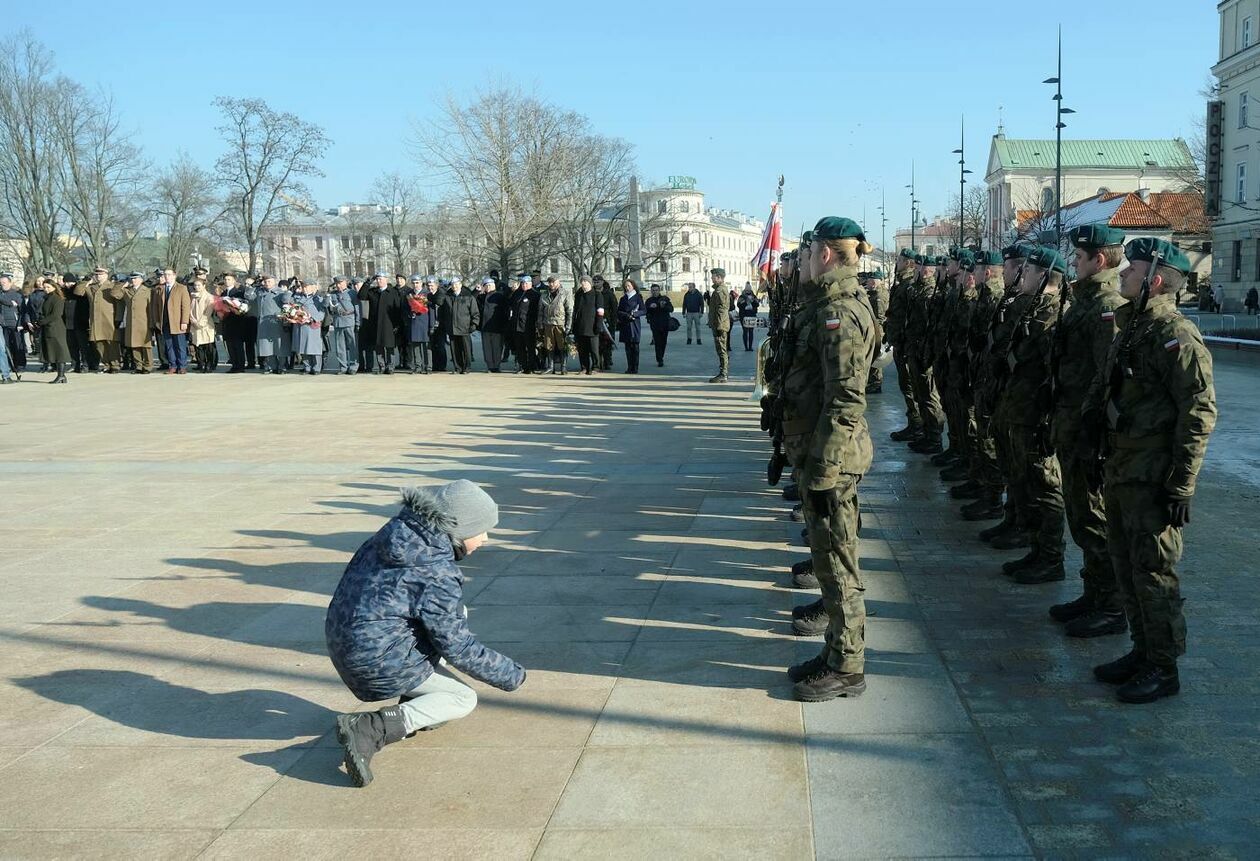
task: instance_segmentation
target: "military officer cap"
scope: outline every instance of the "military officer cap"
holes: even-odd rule
[[[161,267],[155,268],[153,275],[160,277],[164,275],[164,269]]]
[[[913,258],[914,262],[919,265],[926,265],[928,261],[925,255],[921,254],[915,254]]]
[[[56,273],[51,270],[46,269],[41,272],[42,277],[49,278],[56,277]]]
[[[790,261],[792,258],[792,252],[786,252],[781,254],[780,255],[779,260],[781,263]]]
[[[532,277],[528,274],[522,273],[517,276],[517,281],[522,284],[527,283],[532,284]]]
[[[352,286],[358,286],[363,282],[357,278],[352,278],[349,283]]]
[[[347,283],[347,277],[343,275],[337,275],[332,278],[332,283]]]
[[[956,246],[952,246],[949,250],[947,255],[950,260],[960,261],[960,253],[962,249]]]
[[[198,266],[193,269],[193,273],[196,275],[207,275],[208,271],[205,267]]]
[[[1027,257],[1028,263],[1037,267],[1066,274],[1067,268],[1066,260],[1058,250],[1048,246],[1038,246],[1030,251]]]
[[[96,266],[93,270],[94,273],[108,273],[109,271],[107,267],[101,266]]]
[[[1124,232],[1103,223],[1097,223],[1080,226],[1072,229],[1069,233],[1069,238],[1073,246],[1088,249],[1098,249],[1110,246],[1118,246],[1124,244],[1126,236]]]
[[[13,273],[8,271],[0,271],[0,278],[6,278],[13,279]]]
[[[258,275],[258,280],[263,281],[270,280],[275,280],[275,276],[269,272],[265,272]]]
[[[912,249],[908,248],[903,248],[899,254],[900,257],[909,260],[915,260],[917,256]]]
[[[957,254],[956,258],[961,268],[967,271],[973,271],[976,264],[975,254],[968,249],[961,249],[956,252]]]
[[[812,231],[811,241],[815,240],[822,241],[855,238],[864,242],[866,238],[860,226],[850,219],[836,216],[828,216],[819,220]]]
[[[714,268],[710,270],[710,274],[713,275],[724,278],[726,275],[726,271],[722,268]]]
[[[487,276],[482,278],[480,282],[482,286],[486,286],[495,284],[495,280]]]
[[[871,278],[875,280],[883,280],[885,277],[885,273],[881,270],[878,269],[868,273]]]
[[[1000,266],[1003,261],[1004,253],[994,250],[976,252],[976,264],[980,266]]]
[[[143,279],[145,277],[143,273],[138,271],[133,271],[127,276],[129,280],[130,279],[139,278]]]
[[[800,242],[799,247],[807,249],[812,242],[813,238],[813,230],[808,230],[803,232]]]
[[[423,278],[418,274],[413,274],[410,278],[410,282],[415,283],[419,282],[423,282]]]
[[[1131,262],[1145,261],[1151,263],[1158,254],[1159,260],[1159,265],[1168,267],[1178,271],[1187,276],[1192,268],[1191,264],[1187,256],[1178,248],[1167,240],[1150,237],[1143,237],[1129,242],[1125,249],[1125,256]]]

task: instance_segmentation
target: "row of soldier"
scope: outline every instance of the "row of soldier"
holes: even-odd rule
[[[1143,238],[1125,244],[1125,235],[1106,225],[1090,225],[1070,231],[1076,281],[1068,282],[1068,262],[1056,248],[1019,244],[999,252],[958,249],[940,258],[900,252],[879,344],[880,314],[875,294],[860,291],[857,272],[818,263],[837,232],[864,243],[853,222],[824,219],[792,255],[784,255],[773,297],[771,396],[763,400],[763,423],[777,443],[770,478],[787,462],[795,476],[784,497],[800,500],[812,556],[793,567],[793,586],[822,589],[822,599],[794,610],[793,630],[802,635],[826,634],[821,656],[789,671],[802,700],[860,694],[864,608],[856,542],[856,483],[871,461],[857,378],[865,379],[884,344],[892,350],[908,422],[890,437],[933,461],[968,521],[999,520],[978,536],[995,549],[1028,551],[1000,568],[1013,583],[1028,585],[1064,581],[1065,525],[1083,555],[1081,596],[1047,609],[1069,637],[1088,638],[1129,633],[1133,645],[1122,657],[1094,668],[1096,680],[1115,685],[1120,701],[1143,704],[1179,692],[1178,657],[1185,652],[1185,626],[1177,567],[1198,474],[1216,417],[1211,357],[1196,327],[1178,312],[1175,300],[1192,268],[1184,253],[1168,241]],[[852,484],[853,513],[836,520],[834,501],[819,490]]]

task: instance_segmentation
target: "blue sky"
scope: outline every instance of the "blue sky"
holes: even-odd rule
[[[784,7],[768,2],[550,2],[403,3],[229,2],[188,6],[70,1],[47,4],[11,4],[3,33],[26,27],[55,50],[60,70],[82,82],[107,88],[157,164],[167,162],[181,149],[209,166],[220,149],[211,101],[217,95],[256,96],[324,127],[335,142],[324,164],[327,176],[310,183],[321,206],[363,199],[374,177],[385,169],[410,169],[407,141],[413,121],[423,123],[446,92],[464,95],[506,79],[554,103],[587,114],[598,131],[632,141],[644,178],[695,175],[710,204],[765,215],[778,173],[786,174],[785,229],[792,232],[828,213],[863,219],[878,243],[881,187],[886,190],[890,233],[909,221],[908,182],[913,159],[924,211],[940,212],[957,186],[956,156],[960,116],[966,115],[969,166],[981,177],[1000,107],[1009,137],[1053,137],[1052,88],[1040,82],[1054,73],[1056,14],[1029,7],[997,24],[993,3],[975,0],[887,0],[866,5],[822,4]],[[1077,111],[1065,137],[1189,137],[1204,108],[1199,92],[1216,57],[1218,17],[1213,4],[1172,0],[1113,0],[1060,9],[1089,15],[1064,20],[1064,103]]]

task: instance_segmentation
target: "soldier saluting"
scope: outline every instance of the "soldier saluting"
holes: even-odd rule
[[[1148,703],[1180,691],[1176,660],[1185,650],[1185,624],[1176,565],[1183,551],[1181,529],[1189,522],[1196,481],[1217,414],[1211,357],[1197,328],[1177,311],[1175,299],[1192,267],[1184,253],[1165,240],[1143,238],[1131,241],[1124,252],[1131,265],[1121,275],[1121,294],[1129,302],[1116,311],[1120,334],[1112,344],[1083,408],[1084,427],[1106,435],[1105,497],[1108,547],[1131,633],[1132,651],[1115,661],[1094,668],[1098,680],[1118,685],[1117,698],[1126,703]]]

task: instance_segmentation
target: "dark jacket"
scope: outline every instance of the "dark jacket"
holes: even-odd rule
[[[511,312],[511,330],[518,334],[534,333],[537,329],[537,320],[541,302],[537,292],[531,288],[530,290],[519,290],[513,297]]]
[[[25,300],[20,290],[14,286],[8,290],[0,292],[0,324],[5,328],[17,328],[22,321]]]
[[[430,296],[424,292],[413,292],[408,294],[406,312],[409,320],[408,333],[409,343],[428,343],[437,324],[438,310],[429,303]]]
[[[64,289],[62,294],[64,303],[63,318],[67,329],[88,330],[90,323],[90,300],[85,283],[80,283],[71,288]]]
[[[325,633],[330,659],[348,688],[362,701],[377,701],[396,697],[419,686],[432,674],[440,658],[474,678],[504,690],[514,690],[524,682],[525,671],[519,664],[479,643],[467,626],[462,603],[462,572],[455,563],[452,541],[443,529],[442,515],[432,506],[431,496],[421,487],[404,491],[404,508],[358,549],[344,572],[327,611]]]
[[[662,295],[655,297],[649,297],[644,304],[649,327],[655,332],[669,332],[669,324],[674,308],[671,301],[667,296]]]
[[[496,290],[485,295],[484,300],[481,327],[482,332],[504,335],[510,331],[511,316],[510,294],[505,290]]]
[[[618,323],[619,341],[623,343],[638,343],[641,339],[641,318],[645,315],[644,302],[641,295],[637,291],[631,295],[623,295],[618,304]]]
[[[65,300],[59,290],[46,295],[41,307],[38,322],[41,332],[45,360],[51,364],[65,364],[71,361],[68,345],[65,318]]]
[[[365,349],[387,350],[396,347],[396,331],[400,329],[405,304],[400,293],[391,286],[382,289],[373,284],[360,291],[360,301],[366,304],[367,314],[361,325],[361,344]]]
[[[469,335],[478,330],[480,323],[480,314],[476,298],[472,293],[466,290],[462,290],[457,294],[452,291],[448,293],[439,308],[440,323],[443,331],[446,335],[462,336]]]
[[[682,306],[683,305],[683,313],[704,313],[704,294],[698,290],[689,290],[684,293]]]
[[[736,304],[740,318],[756,317],[758,313],[760,303],[754,295],[741,293],[738,298]]]
[[[616,324],[619,298],[610,285],[606,284],[600,293],[605,313],[605,320],[611,335],[616,328]]]
[[[602,294],[592,288],[589,292],[579,289],[574,296],[572,332],[576,336],[596,336],[599,332],[600,321],[604,318],[597,313],[602,306]]]

